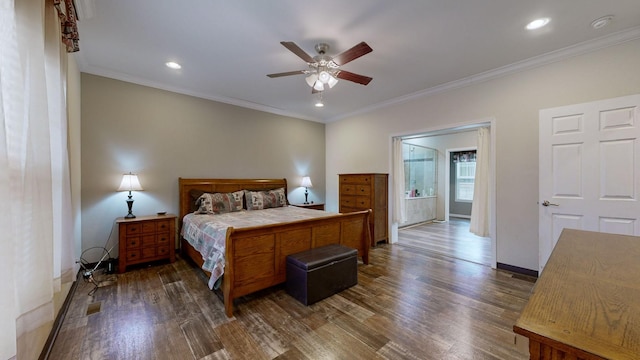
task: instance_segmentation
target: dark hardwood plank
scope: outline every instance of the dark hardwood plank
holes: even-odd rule
[[[92,297],[87,295],[93,286],[81,280],[51,352],[50,359],[314,359],[322,358],[377,359],[528,359],[527,346],[515,345],[512,327],[529,297],[534,282],[511,273],[418,248],[386,244],[382,244],[371,250],[371,265],[358,264],[358,285],[310,306],[305,306],[288,295],[281,285],[236,299],[234,317],[227,319],[219,295],[207,289],[205,276],[193,264],[178,257],[175,263],[162,263],[136,268],[123,274],[113,275],[95,274],[101,285]],[[96,312],[87,316],[90,305]]]

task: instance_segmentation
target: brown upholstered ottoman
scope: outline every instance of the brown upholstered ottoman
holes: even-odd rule
[[[334,244],[308,250],[297,254],[288,255],[286,260],[287,270],[286,290],[290,295],[306,305],[310,305],[352,286],[357,284],[357,250],[337,244]]]

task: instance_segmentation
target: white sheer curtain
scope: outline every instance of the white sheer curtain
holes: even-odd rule
[[[70,220],[62,220],[70,214],[70,187],[68,163],[65,88],[66,65],[60,60],[67,57],[61,52],[59,19],[50,1],[32,0],[0,0],[0,138],[0,217],[3,249],[0,256],[0,279],[5,293],[0,298],[0,325],[3,334],[0,338],[0,358],[36,358],[43,346],[42,331],[46,339],[54,319],[53,292],[59,291],[62,274],[70,275],[74,269]]]
[[[489,226],[489,194],[490,158],[490,133],[488,128],[479,128],[478,133],[476,161],[476,169],[473,200],[472,207],[470,225],[470,231],[476,235],[486,237],[490,235]]]
[[[392,221],[398,224],[402,224],[406,222],[405,205],[405,185],[404,168],[403,147],[402,149],[403,141],[401,138],[394,138],[393,141],[393,211]]]

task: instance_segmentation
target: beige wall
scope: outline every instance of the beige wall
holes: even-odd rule
[[[337,174],[347,172],[390,172],[391,137],[445,127],[451,124],[469,123],[489,118],[495,118],[495,126],[492,130],[496,137],[496,188],[497,262],[537,270],[538,266],[538,114],[540,109],[640,93],[640,39],[626,43],[485,82],[388,107],[365,114],[328,124],[326,130],[326,156],[327,210],[337,210]]]
[[[290,202],[304,202],[304,188],[299,187],[302,176],[309,174],[314,186],[310,191],[309,199],[320,203],[325,197],[325,124],[276,115],[82,73],[81,163],[82,181],[82,248],[87,249],[94,246],[104,246],[113,228],[108,247],[117,243],[117,230],[113,227],[115,218],[127,215],[126,192],[116,192],[123,174],[129,172],[137,173],[144,191],[134,193],[133,213],[137,215],[155,214],[158,210],[178,214],[178,177],[240,178],[287,178]],[[112,252],[112,257],[117,257],[117,245]],[[92,252],[86,252],[86,257],[96,257]]]

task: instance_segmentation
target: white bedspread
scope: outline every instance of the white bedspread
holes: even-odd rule
[[[225,259],[224,261],[226,234],[229,227],[236,229],[296,221],[335,215],[334,213],[291,206],[267,209],[235,212],[213,215],[201,214],[187,214],[183,219],[181,235],[187,241],[201,254],[204,261],[202,268],[212,274],[207,286],[212,289],[218,288],[224,271]]]

